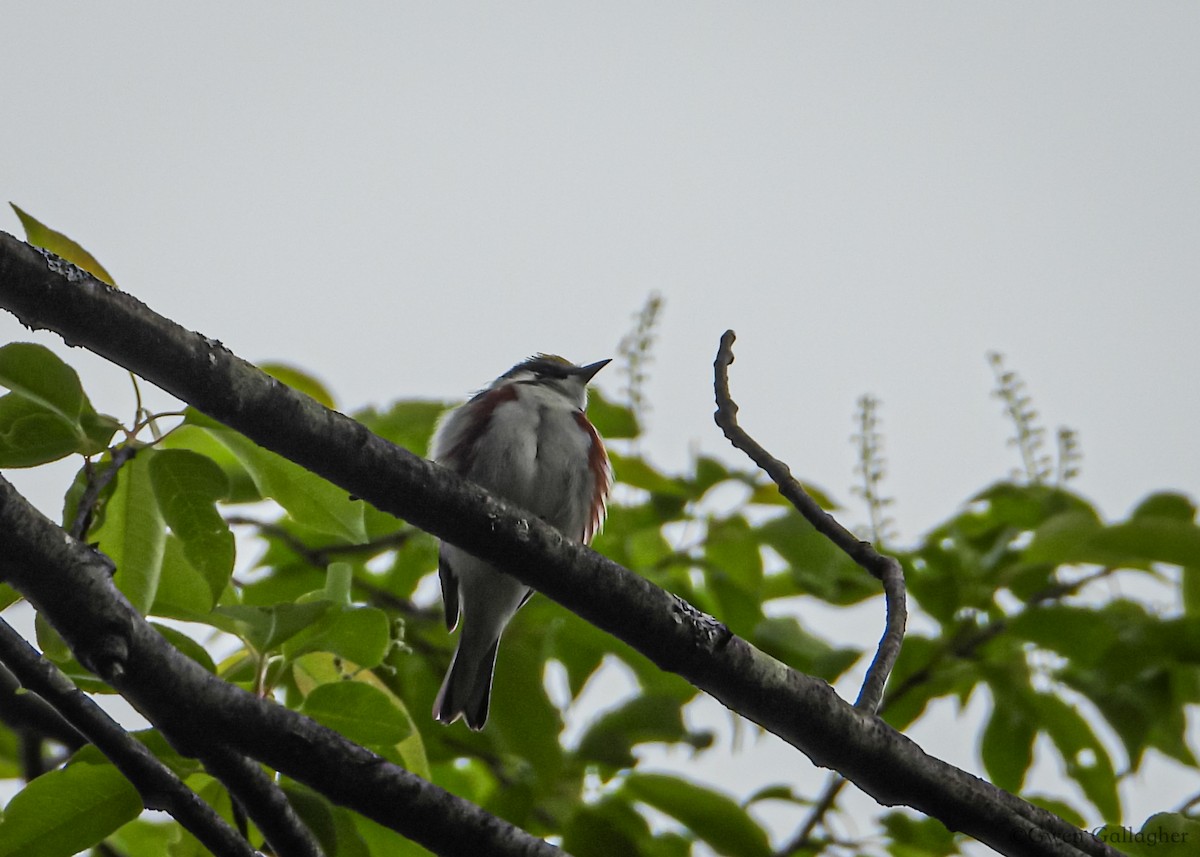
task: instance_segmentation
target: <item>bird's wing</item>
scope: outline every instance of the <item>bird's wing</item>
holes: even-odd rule
[[[613,478],[611,464],[603,442],[595,428],[582,412],[575,412],[574,417],[579,427],[590,436],[591,441],[588,454],[588,467],[592,477],[592,494],[581,540],[585,544],[590,544],[593,538],[600,529],[605,517],[608,497],[612,487]]]
[[[446,625],[449,631],[453,631],[458,622],[459,614],[458,579],[450,564],[444,544],[439,551],[439,560],[438,571],[444,608]]]

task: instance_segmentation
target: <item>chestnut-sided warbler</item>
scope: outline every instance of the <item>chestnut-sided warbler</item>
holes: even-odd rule
[[[588,544],[601,525],[612,480],[609,460],[601,438],[585,414],[587,384],[609,359],[579,367],[558,356],[540,354],[514,366],[463,405],[443,416],[430,447],[434,460],[538,516],[570,538]],[[470,729],[481,730],[487,720],[491,687],[499,640],[508,622],[534,592],[528,585],[444,541],[439,550],[439,572],[447,626],[452,631],[463,613],[461,639],[433,706],[433,717],[447,725],[462,715]]]

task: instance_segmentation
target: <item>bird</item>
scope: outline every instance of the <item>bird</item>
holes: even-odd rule
[[[571,539],[588,545],[602,525],[613,478],[610,462],[602,438],[586,416],[587,384],[611,360],[607,359],[579,367],[558,355],[538,354],[512,367],[462,405],[442,416],[431,442],[431,459],[536,515]],[[494,669],[500,639],[508,623],[534,592],[531,587],[444,540],[439,547],[438,566],[447,630],[453,632],[461,617],[462,627],[456,650],[433,705],[433,719],[449,725],[461,716],[469,728],[478,732],[486,725]]]

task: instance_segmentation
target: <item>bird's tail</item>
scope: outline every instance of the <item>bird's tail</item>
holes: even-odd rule
[[[490,693],[499,640],[494,640],[481,657],[476,656],[477,647],[465,644],[465,628],[464,639],[460,639],[459,645],[434,702],[433,717],[444,724],[450,724],[461,715],[471,729],[477,731],[483,729],[488,716]]]

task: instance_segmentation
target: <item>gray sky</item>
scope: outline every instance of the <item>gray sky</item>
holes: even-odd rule
[[[854,400],[865,391],[880,397],[898,529],[909,541],[1016,464],[984,354],[999,349],[1027,381],[1050,430],[1063,423],[1079,430],[1085,459],[1076,488],[1116,518],[1154,488],[1200,493],[1200,460],[1195,454],[1200,196],[1200,5],[1185,3],[826,4],[798,3],[413,4],[209,3],[194,7],[146,3],[7,4],[0,57],[0,190],[10,199],[95,252],[123,287],[178,322],[221,340],[246,359],[293,361],[327,381],[345,410],[402,397],[460,397],[539,349],[586,362],[611,355],[632,314],[654,290],[667,301],[648,394],[654,406],[647,449],[667,467],[683,467],[692,449],[725,450],[711,417],[711,363],[721,331],[739,332],[733,382],[745,425],[799,474],[850,502]],[[99,409],[125,415],[131,406],[123,377],[72,352]],[[1175,805],[1186,787],[1166,773],[1127,790],[1133,813]],[[52,512],[63,485],[18,481]],[[946,752],[959,764],[977,768],[970,743]],[[5,314],[0,340],[32,338]],[[0,228],[21,235],[15,216],[0,210]]]

